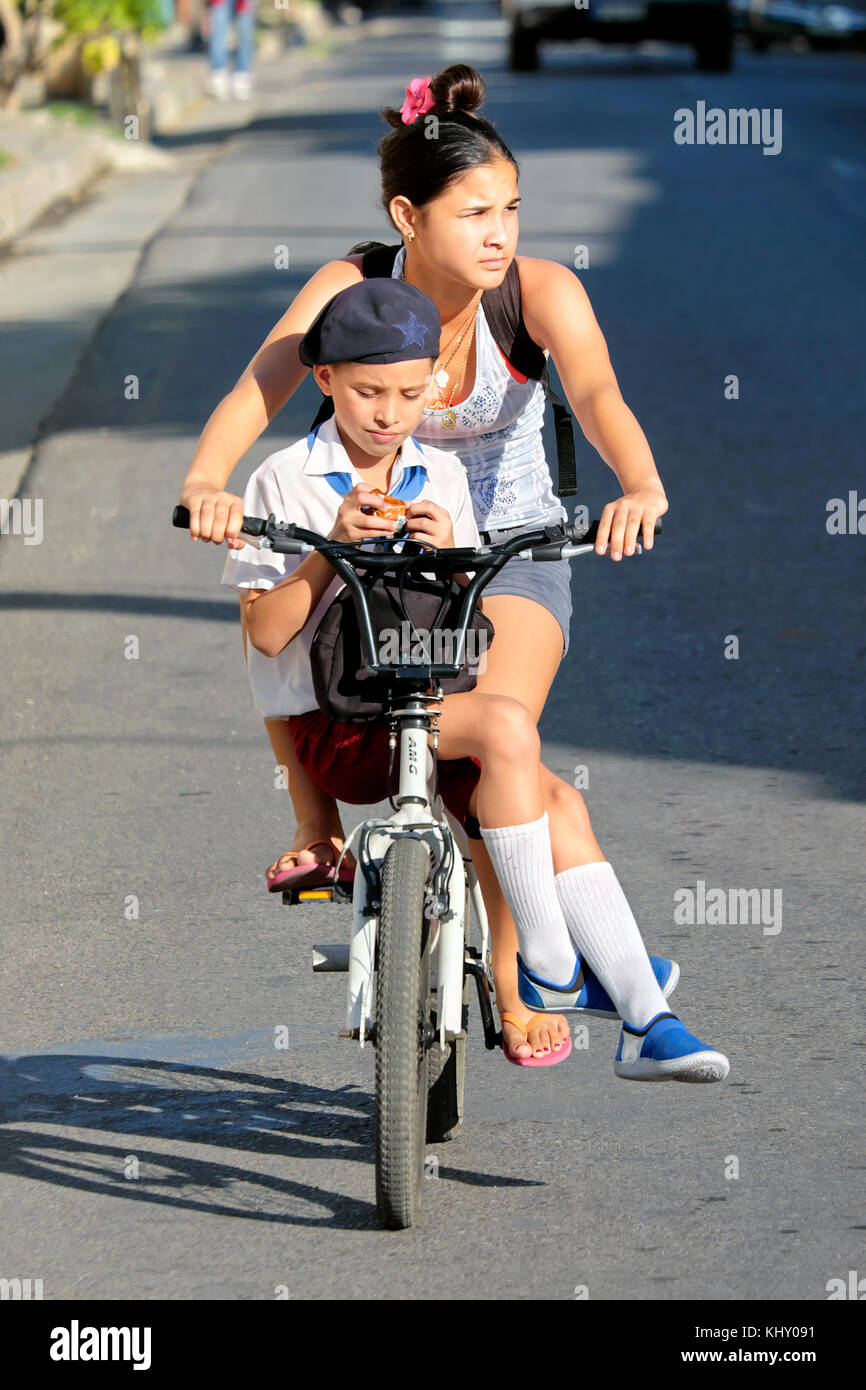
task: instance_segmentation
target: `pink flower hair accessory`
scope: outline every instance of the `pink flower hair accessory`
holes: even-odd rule
[[[408,125],[414,122],[418,116],[426,113],[432,109],[435,104],[435,99],[430,89],[431,77],[413,78],[406,88],[406,99],[400,113],[403,123]]]

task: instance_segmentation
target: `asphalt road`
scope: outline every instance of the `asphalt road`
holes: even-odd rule
[[[43,435],[24,492],[44,502],[44,542],[0,541],[4,645],[2,834],[3,1276],[43,1278],[45,1297],[177,1299],[392,1298],[673,1299],[826,1299],[827,1280],[863,1269],[863,798],[864,535],[827,533],[827,502],[865,488],[862,460],[862,249],[866,191],[861,58],[744,52],[730,77],[695,73],[688,53],[551,50],[539,75],[509,75],[494,11],[459,5],[379,24],[287,86],[270,72],[247,130],[194,129],[170,142],[199,168],[184,206],[158,231]],[[345,977],[311,975],[310,945],[345,932],[345,908],[283,909],[263,891],[263,868],[290,839],[290,809],[245,682],[234,599],[218,585],[223,556],[168,529],[169,513],[203,422],[312,268],[387,227],[376,204],[377,107],[400,100],[406,81],[460,57],[489,78],[489,110],[519,158],[524,198],[520,250],[571,264],[576,245],[590,249],[583,279],[606,335],[622,388],[651,441],[672,505],[655,552],[618,566],[590,557],[575,562],[572,646],[542,720],[545,760],[566,778],[585,765],[593,824],[630,895],[650,948],[677,957],[684,975],[674,1003],[690,1027],[731,1056],[730,1079],[715,1087],[629,1085],[614,1078],[615,1025],[597,1021],[564,1066],[524,1074],[484,1049],[474,1015],[464,1135],[438,1150],[420,1227],[396,1236],[377,1229],[372,1171],[372,1053],[342,1039]],[[698,103],[782,109],[783,150],[675,144],[674,111]],[[698,884],[781,893],[782,917],[722,926],[676,921],[675,894]],[[309,425],[316,397],[307,385],[238,468],[234,483]],[[614,478],[579,440],[580,495],[594,513],[617,491]],[[278,244],[289,246],[290,270],[273,269]],[[125,399],[124,380],[139,377],[139,399]],[[739,399],[724,398],[729,374],[739,378]]]

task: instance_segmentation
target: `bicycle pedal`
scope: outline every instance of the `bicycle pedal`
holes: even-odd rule
[[[299,888],[282,890],[282,901],[284,905],[296,905],[302,902],[313,901],[334,901],[334,888],[327,886],[313,888]]]

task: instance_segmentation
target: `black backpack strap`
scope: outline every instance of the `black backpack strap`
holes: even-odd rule
[[[333,416],[334,412],[334,404],[332,396],[323,395],[319,408],[315,418],[309,428],[309,433],[315,432],[320,425]]]
[[[384,243],[373,240],[367,240],[356,244],[347,251],[346,255],[363,254],[374,248],[382,247]]]
[[[560,497],[577,495],[576,460],[572,419],[568,406],[550,386],[548,371],[546,364],[541,380],[544,388],[546,400],[550,402],[553,412],[558,464],[557,495]]]
[[[363,253],[362,273],[365,278],[387,278],[391,276],[396,257],[403,243],[391,246],[375,241],[361,242],[346,254],[358,254]]]
[[[543,349],[530,337],[523,318],[519,272],[516,260],[512,260],[505,278],[501,285],[492,290],[485,291],[481,298],[484,312],[496,342],[511,364],[524,375],[535,380],[542,380],[546,361]]]

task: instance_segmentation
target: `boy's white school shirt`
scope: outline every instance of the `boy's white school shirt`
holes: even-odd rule
[[[273,513],[277,521],[289,521],[326,536],[334,525],[344,495],[364,479],[353,466],[341,442],[333,415],[304,439],[267,457],[250,478],[243,497],[245,515],[265,518]],[[318,709],[312,679],[310,647],[324,612],[345,584],[336,574],[302,630],[276,657],[267,657],[247,642],[247,665],[256,707],[263,718],[282,718]],[[407,501],[429,498],[449,512],[456,547],[481,545],[465,471],[457,455],[416,441],[412,436],[404,442],[392,468],[388,492]],[[306,557],[280,554],[247,545],[241,550],[228,552],[221,582],[229,588],[269,590],[291,574]]]

